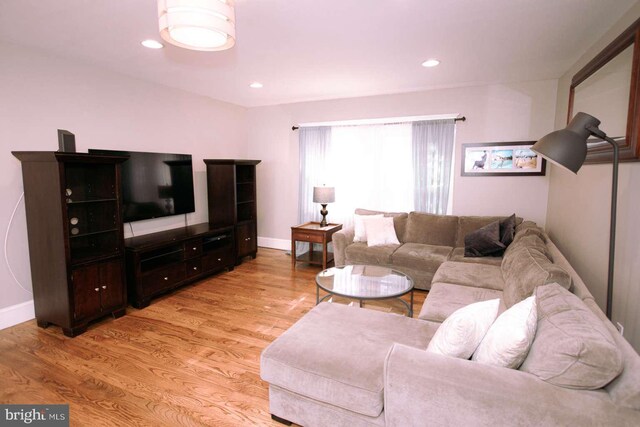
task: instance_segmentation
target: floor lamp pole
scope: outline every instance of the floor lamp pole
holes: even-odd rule
[[[617,206],[618,175],[619,153],[619,148],[617,143],[612,139],[606,136],[604,138],[613,148],[613,162],[612,181],[611,204],[610,233],[609,249],[608,272],[607,290],[606,313],[607,317],[611,320],[612,316],[613,283],[614,273],[615,248],[616,232]]]

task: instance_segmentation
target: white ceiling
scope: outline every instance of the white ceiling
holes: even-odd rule
[[[483,83],[538,80],[558,78],[634,4],[634,0],[236,0],[237,43],[231,50],[220,52],[200,52],[181,49],[170,45],[159,51],[143,48],[139,42],[150,37],[160,40],[158,33],[156,0],[0,0],[0,40],[37,48],[57,56],[75,59],[131,76],[248,107],[303,101],[392,93]],[[420,63],[431,56],[441,59],[441,65],[432,69],[421,68]],[[256,90],[247,86],[254,81],[263,82],[264,88]]]

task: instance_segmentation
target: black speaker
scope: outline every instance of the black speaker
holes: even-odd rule
[[[65,130],[58,129],[57,132],[58,132],[59,152],[69,152],[73,153],[76,152],[75,139],[75,135],[69,131]]]

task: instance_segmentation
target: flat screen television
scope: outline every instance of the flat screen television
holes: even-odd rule
[[[97,154],[129,156],[128,160],[122,163],[121,173],[122,183],[123,221],[129,222],[195,212],[192,158],[190,154],[178,154],[90,149],[89,153]]]

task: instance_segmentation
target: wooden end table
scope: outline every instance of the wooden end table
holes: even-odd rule
[[[336,232],[342,229],[342,224],[335,224],[331,223],[321,227],[319,222],[307,222],[307,223],[291,227],[291,253],[292,267],[294,269],[297,261],[304,262],[311,264],[320,265],[327,270],[327,264],[333,260],[333,256],[329,260],[328,245],[332,240],[332,235]],[[298,257],[296,255],[296,242],[309,242],[309,252]],[[322,245],[322,252],[313,252],[313,243],[317,243]]]

